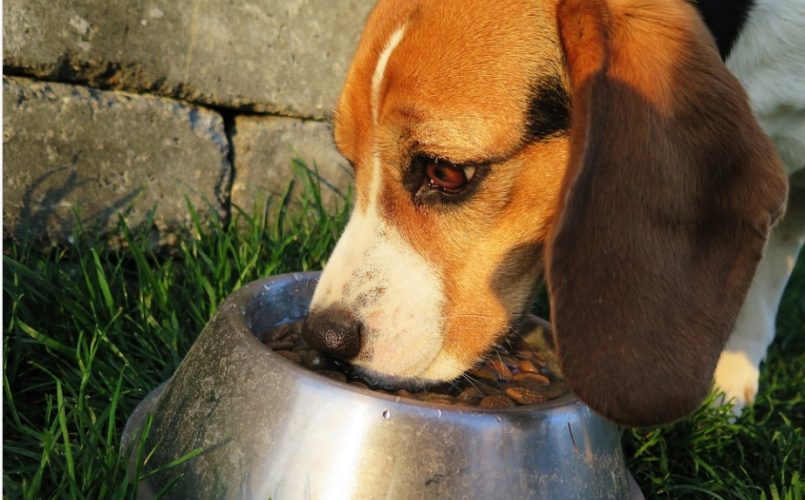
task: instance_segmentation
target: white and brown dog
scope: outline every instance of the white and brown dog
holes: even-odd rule
[[[543,269],[552,300],[551,316],[564,376],[581,399],[608,418],[629,425],[658,424],[691,412],[711,388],[711,379],[741,406],[757,392],[758,367],[773,336],[775,311],[805,233],[805,200],[793,186],[788,217],[771,232],[786,207],[787,175],[805,166],[805,1],[772,1],[598,0],[381,0],[369,17],[335,114],[334,133],[338,148],[355,169],[356,207],[317,287],[303,334],[315,347],[346,359],[373,381],[394,385],[422,385],[455,379],[478,362],[528,310]],[[767,134],[777,143],[781,160]]]

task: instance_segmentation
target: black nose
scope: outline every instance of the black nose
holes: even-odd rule
[[[302,337],[311,347],[321,352],[346,360],[356,357],[360,350],[362,325],[353,315],[344,309],[336,308],[331,308],[312,313],[305,319],[302,330]]]

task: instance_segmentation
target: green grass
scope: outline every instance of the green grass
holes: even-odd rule
[[[321,202],[319,185],[311,175],[299,175],[304,187],[298,211],[274,210],[271,217],[237,213],[232,221],[195,217],[195,224],[180,235],[178,245],[169,253],[154,251],[147,231],[133,231],[120,224],[121,250],[106,250],[91,234],[78,234],[72,247],[43,247],[28,243],[7,243],[4,253],[3,482],[5,498],[133,498],[133,482],[150,456],[141,439],[135,440],[138,467],[129,475],[119,450],[122,427],[135,406],[152,388],[168,378],[223,298],[246,282],[276,273],[320,268],[347,219],[346,207],[329,214]],[[648,497],[673,498],[803,498],[805,456],[803,386],[805,378],[805,262],[802,258],[781,310],[778,335],[763,373],[761,393],[756,407],[733,424],[724,410],[705,407],[684,421],[667,428],[626,432],[624,444],[631,468]],[[287,199],[277,201],[275,208],[286,205]]]
[[[103,245],[90,234],[79,234],[70,248],[11,243],[5,246],[3,267],[4,333],[3,484],[5,497],[44,498],[58,497],[109,498],[131,497],[134,493],[119,451],[122,428],[136,405],[150,390],[170,376],[221,300],[241,285],[264,276],[298,270],[320,269],[347,219],[346,206],[331,215],[324,211],[319,184],[297,163],[304,189],[294,212],[285,209],[288,199],[275,200],[272,216],[253,217],[239,212],[229,224],[212,216],[206,219],[195,215],[194,225],[180,236],[178,245],[168,254],[154,251],[149,230],[131,231],[121,222],[119,233],[125,249],[102,251]],[[150,450],[137,450],[145,463]]]
[[[761,372],[760,391],[754,406],[733,422],[729,409],[724,407],[704,406],[690,417],[674,425],[659,429],[627,431],[624,444],[630,467],[644,491],[654,498],[775,499],[802,500],[805,496],[805,389],[805,254],[799,260],[785,293],[777,318],[777,334]]]

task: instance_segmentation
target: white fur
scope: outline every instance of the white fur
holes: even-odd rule
[[[376,146],[372,159],[372,173],[366,209],[356,208],[327,265],[312,299],[311,312],[334,306],[346,307],[363,325],[361,353],[351,362],[368,373],[385,378],[451,379],[463,372],[464,367],[442,351],[442,308],[444,301],[442,281],[436,269],[411,247],[394,227],[380,216],[379,201],[382,184],[382,162]],[[378,58],[372,80],[371,103],[374,126],[378,125],[380,110],[380,93],[387,64],[405,34],[404,25],[393,33]]]
[[[366,213],[356,210],[328,263],[313,297],[311,310],[315,311],[332,306],[340,306],[349,309],[363,325],[361,354],[352,363],[371,373],[380,373],[392,377],[415,377],[423,374],[439,353],[442,345],[441,314],[443,295],[441,280],[433,268],[404,241],[397,231],[378,216],[376,210]]]
[[[783,292],[796,262],[797,256],[805,241],[805,190],[792,185],[791,198],[786,216],[774,229],[767,244],[765,253],[759,264],[745,302],[738,316],[735,327],[716,368],[715,379],[716,385],[724,392],[726,400],[733,400],[735,413],[739,414],[745,406],[753,401],[758,389],[759,367],[775,334],[775,319]]]
[[[727,65],[746,88],[754,113],[760,124],[775,143],[789,175],[801,174],[805,164],[805,0],[758,0],[727,61]],[[775,318],[782,294],[805,239],[805,191],[792,183],[788,212],[772,233],[732,334],[720,359],[715,374],[716,384],[734,404],[736,414],[753,401],[758,389],[759,367],[775,334]]]
[[[752,108],[758,121],[769,136],[773,139],[790,175],[805,166],[805,0],[757,0],[743,29],[726,62],[728,68],[741,82],[749,95]]]
[[[380,105],[380,93],[387,65],[390,58],[394,51],[402,40],[405,30],[405,26],[402,26],[393,33],[387,43],[380,55],[372,78],[371,95],[371,105],[373,120],[376,127],[379,119]]]

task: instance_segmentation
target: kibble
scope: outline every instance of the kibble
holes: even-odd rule
[[[297,353],[292,351],[284,350],[277,350],[276,353],[284,358],[297,364],[301,364],[302,360],[301,356]]]
[[[503,361],[502,359],[494,359],[491,363],[492,368],[497,374],[498,378],[503,380],[511,378],[513,374],[511,370]]]
[[[486,361],[470,370],[460,379],[452,383],[423,390],[400,389],[392,392],[386,388],[373,387],[354,372],[349,364],[329,357],[310,348],[301,338],[301,322],[282,325],[264,334],[262,338],[265,345],[284,358],[338,382],[345,383],[357,388],[367,389],[404,398],[446,405],[459,405],[497,410],[535,404],[558,397],[567,392],[566,384],[549,369],[548,358],[520,338],[509,339],[506,343],[508,347],[501,347],[491,353]]]
[[[546,376],[539,373],[531,372],[523,372],[515,374],[510,378],[515,382],[526,383],[531,383],[536,384],[542,386],[546,386],[550,385],[550,379]]]
[[[478,407],[486,409],[502,409],[515,407],[516,405],[515,401],[511,399],[504,395],[491,395],[484,398],[479,402]]]
[[[481,390],[476,387],[468,387],[460,392],[456,397],[456,401],[459,403],[469,405],[476,405],[486,396]]]
[[[277,340],[270,342],[267,344],[269,348],[275,351],[281,351],[293,349],[294,345],[292,341],[286,340]]]
[[[530,360],[524,359],[519,360],[517,365],[519,370],[522,372],[533,373],[539,373],[539,368]]]
[[[526,405],[535,404],[543,401],[547,398],[540,392],[526,387],[509,387],[505,389],[504,395],[520,405]]]

